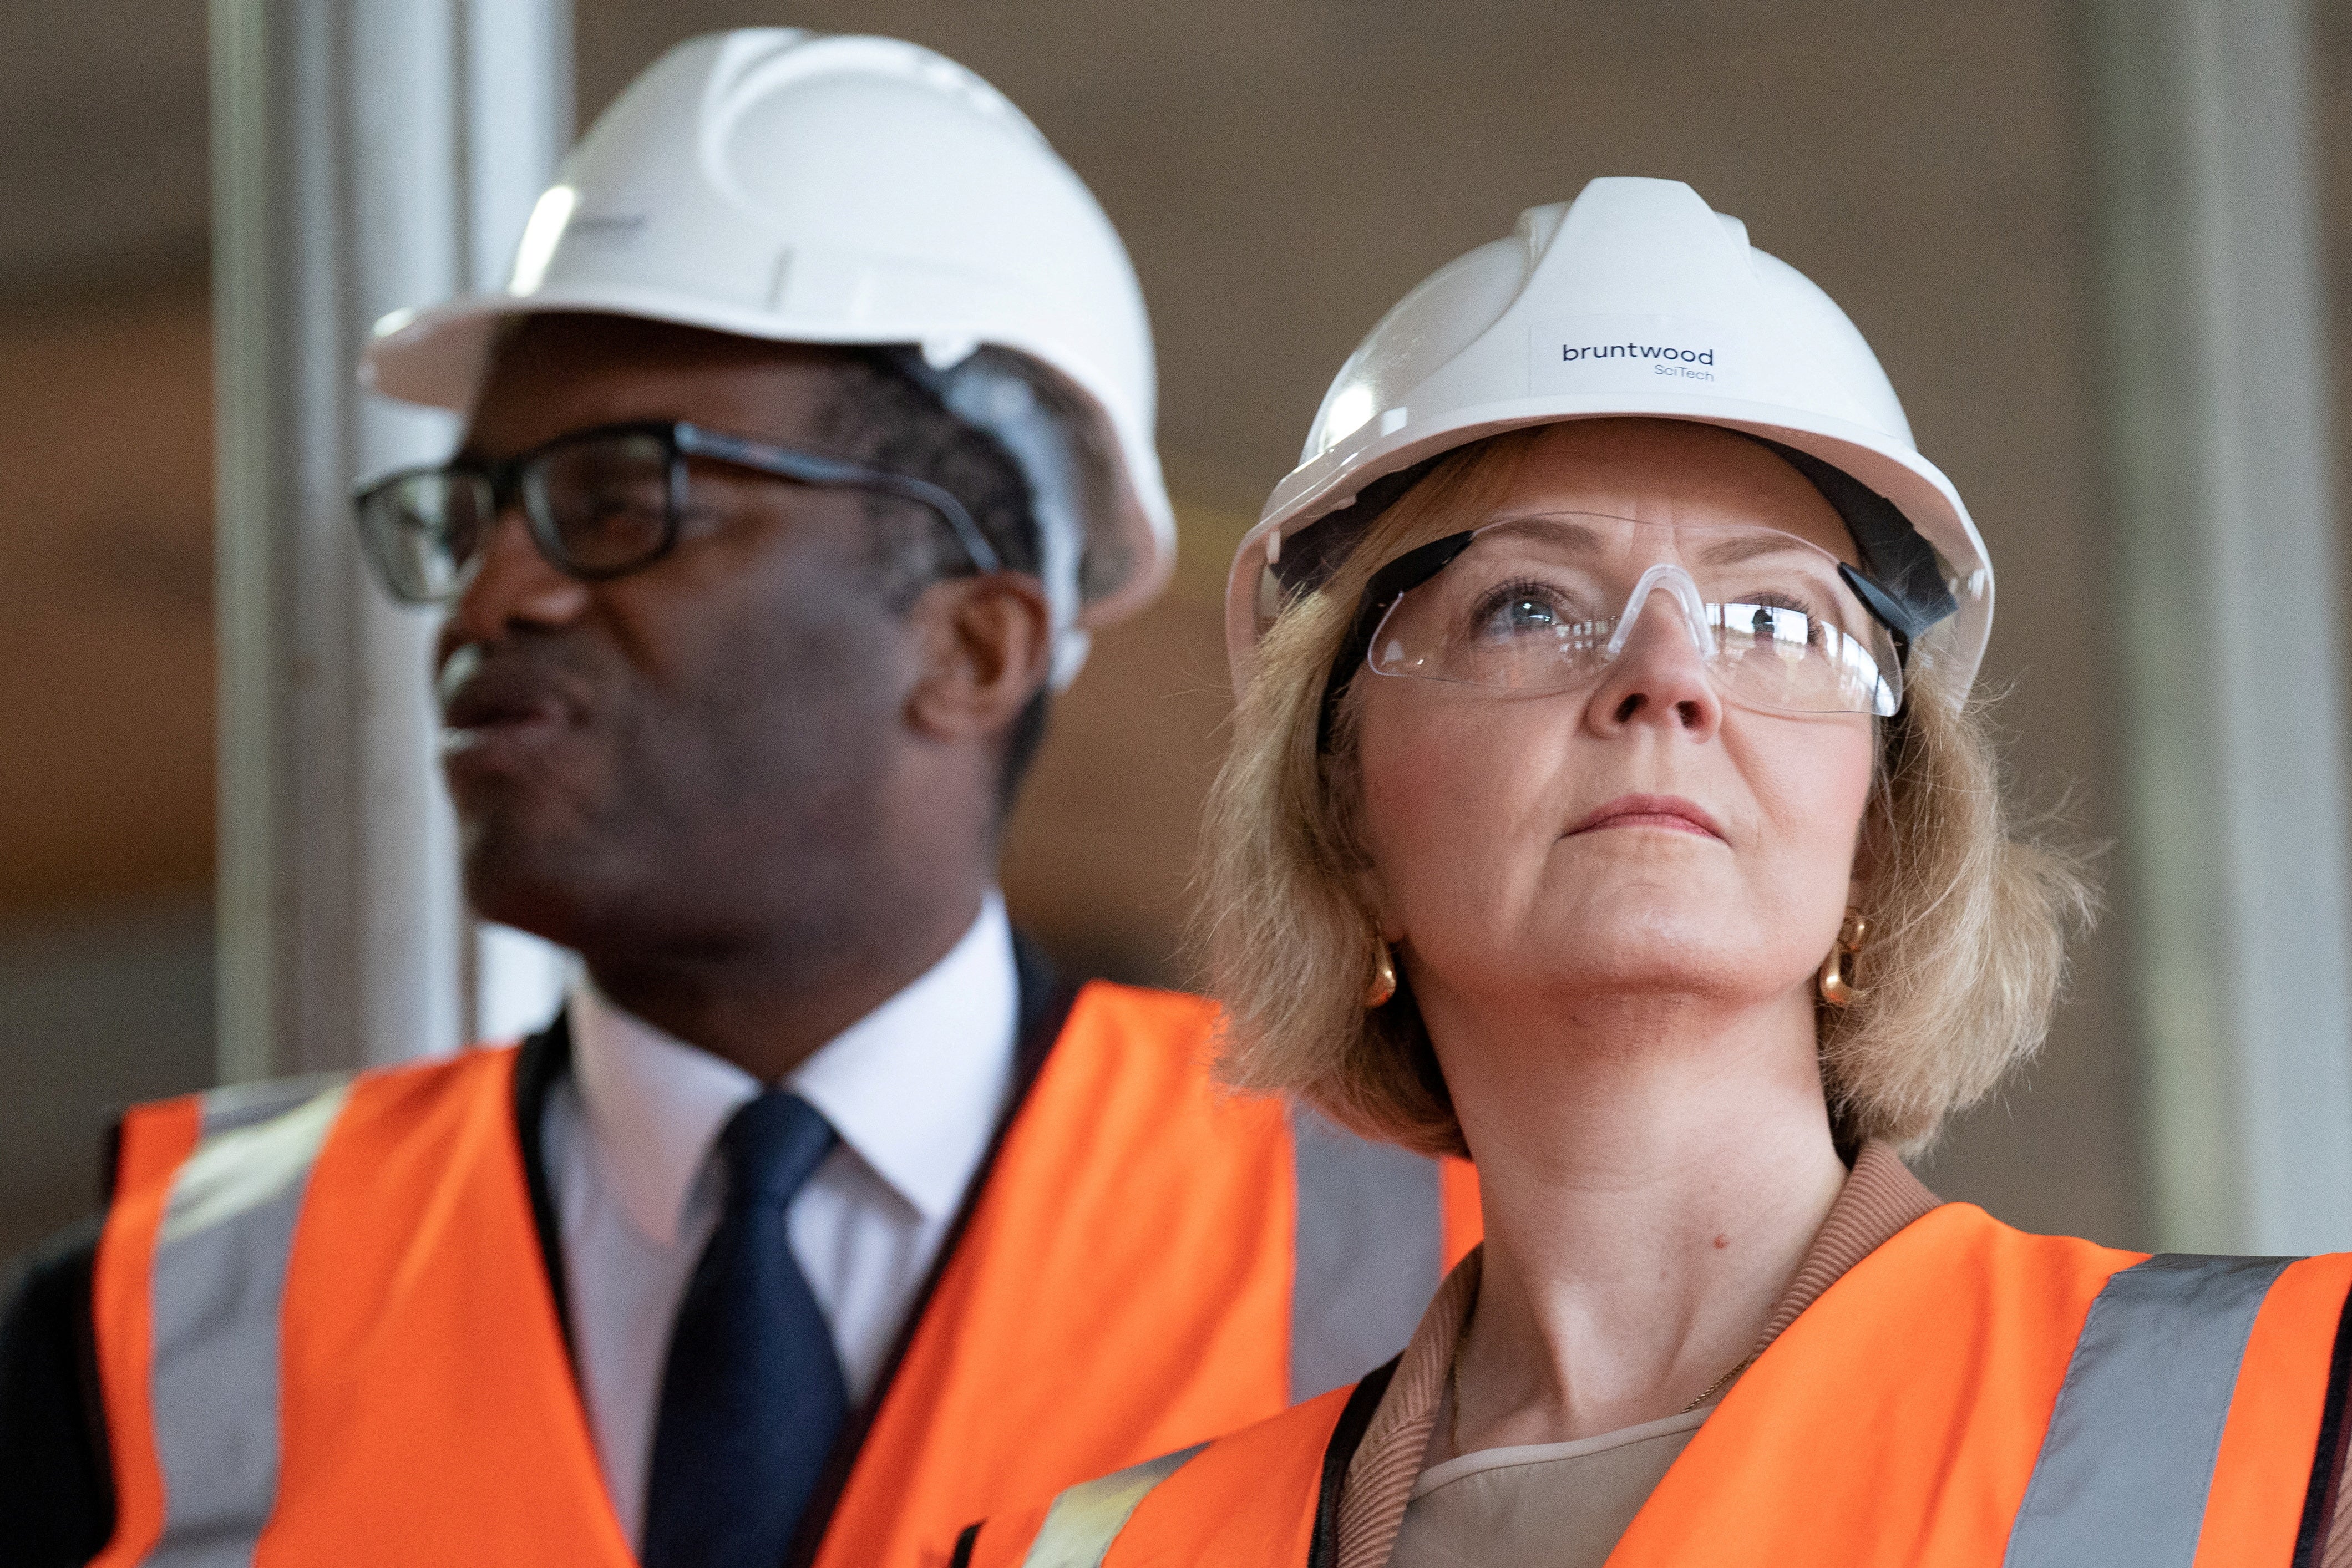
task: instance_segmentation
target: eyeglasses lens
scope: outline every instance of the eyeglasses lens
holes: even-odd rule
[[[1900,672],[1891,637],[1841,580],[1835,557],[1796,536],[1760,527],[1662,525],[1597,517],[1571,516],[1515,520],[1487,528],[1444,571],[1403,595],[1381,622],[1367,657],[1373,672],[1532,694],[1569,690],[1597,680],[1623,650],[1641,621],[1664,614],[1705,653],[1710,677],[1724,696],[1749,706],[1785,712],[1892,715],[1900,705]]]
[[[555,444],[543,451],[526,466],[521,478],[525,505],[541,541],[570,569],[590,578],[617,575],[646,563],[667,548],[669,528],[671,462],[668,446],[655,434],[631,432]]]
[[[395,476],[365,494],[360,503],[362,537],[387,586],[396,598],[414,603],[440,603],[460,591],[466,572],[481,549],[492,512],[489,482],[482,475],[458,470],[419,470]]]

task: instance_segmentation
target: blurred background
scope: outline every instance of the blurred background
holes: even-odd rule
[[[2141,885],[2164,869],[2131,850],[2154,762],[2135,726],[2162,717],[2131,693],[2133,476],[2119,472],[2116,369],[2133,350],[2107,311],[2125,234],[2108,184],[2132,144],[2114,30],[2100,7],[2033,0],[1894,6],[1852,0],[1202,0],[1042,5],[967,0],[582,0],[572,19],[574,114],[582,126],[667,45],[698,31],[756,23],[898,34],[960,58],[1007,91],[1088,182],[1129,244],[1155,318],[1162,373],[1160,439],[1182,516],[1183,564],[1161,604],[1100,639],[1092,666],[1065,700],[1011,839],[1004,880],[1017,916],[1075,970],[1182,986],[1190,850],[1228,706],[1219,604],[1229,551],[1296,454],[1329,376],[1378,315],[1430,269],[1604,172],[1682,178],[1841,301],[1883,359],[1925,450],[1968,497],[1998,564],[2002,596],[1989,664],[2017,791],[2065,837],[2102,851],[2109,914],[2077,953],[2070,993],[2042,1061],[1923,1162],[1930,1184],[2020,1224],[2150,1248],[2182,1232],[2163,1206],[2169,1132],[2159,1040],[2168,1010],[2154,933],[2188,894]],[[216,1081],[214,342],[206,9],[203,0],[89,0],[0,11],[0,1256],[94,1208],[102,1130],[116,1107]],[[2306,216],[2284,264],[2316,279],[2309,325],[2331,452],[2343,417],[2323,393],[2352,317],[2352,5],[2284,13],[2305,79],[2284,101],[2208,104],[2224,116],[2278,114],[2310,153],[2287,183]],[[2344,1040],[2341,908],[2322,912],[2312,1037],[2331,1052]],[[2337,748],[2333,643],[2290,658],[2326,747]],[[2331,758],[2305,858],[2340,869],[2347,849]],[[2336,616],[2332,521],[2318,549],[2288,564]]]

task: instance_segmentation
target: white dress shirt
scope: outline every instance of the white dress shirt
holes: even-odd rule
[[[805,1060],[785,1082],[821,1113],[842,1139],[795,1198],[788,1216],[793,1249],[832,1329],[854,1406],[870,1394],[991,1140],[1011,1088],[1018,998],[1010,929],[1001,896],[992,890],[971,928],[932,968]],[[578,1371],[607,1490],[628,1540],[638,1540],[670,1329],[692,1270],[720,1215],[724,1179],[713,1146],[728,1118],[763,1086],[739,1068],[621,1011],[583,979],[570,999],[572,1072],[551,1090],[543,1118],[545,1160],[560,1218]]]

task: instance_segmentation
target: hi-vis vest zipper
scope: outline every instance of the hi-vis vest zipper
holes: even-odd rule
[[[97,1257],[93,1300],[119,1520],[100,1565],[455,1563],[626,1568],[635,1559],[607,1501],[539,1239],[517,1121],[515,1051],[497,1049],[352,1079],[243,1087],[142,1108],[125,1119],[114,1201]],[[1196,999],[1096,983],[1080,991],[980,1182],[892,1372],[840,1449],[817,1568],[886,1568],[943,1560],[959,1528],[1009,1497],[1033,1496],[1252,1421],[1349,1379],[1402,1343],[1442,1271],[1476,1239],[1475,1195],[1468,1172],[1372,1145],[1215,1091],[1205,1073],[1213,1011]]]
[[[1914,1222],[1834,1283],[1768,1347],[1680,1454],[1607,1561],[1619,1568],[2321,1568],[2352,1380],[2352,1254],[2294,1260],[2138,1255],[2007,1228],[1971,1205],[1948,1204]],[[954,1568],[1327,1568],[1334,1562],[1340,1482],[1388,1381],[1385,1367],[1353,1390],[1337,1390],[1223,1439],[1177,1450],[971,1529],[959,1541]]]

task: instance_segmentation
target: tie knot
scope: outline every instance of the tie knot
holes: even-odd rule
[[[787,1207],[831,1149],[836,1135],[821,1113],[802,1097],[784,1089],[769,1090],[740,1108],[723,1128],[718,1144],[728,1176],[728,1207],[758,1202]]]

